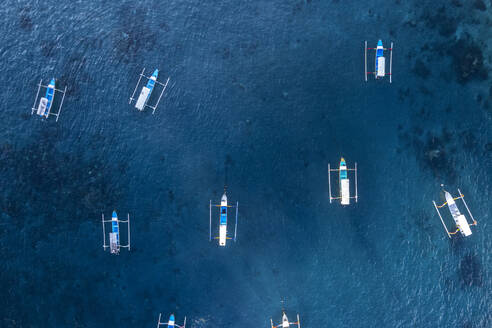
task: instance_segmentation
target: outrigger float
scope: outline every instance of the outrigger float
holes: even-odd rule
[[[469,236],[473,233],[470,228],[471,225],[477,225],[477,221],[475,220],[468,207],[464,199],[464,196],[458,188],[459,196],[454,198],[448,191],[444,191],[446,202],[439,206],[433,200],[433,204],[437,212],[444,227],[449,238],[451,238],[451,235],[455,235],[459,230],[464,237]],[[450,212],[456,224],[457,228],[454,232],[450,232],[445,224],[440,212],[439,209],[445,206],[447,205]],[[466,218],[459,210],[457,206],[455,201],[459,199],[462,200],[470,217],[473,221],[473,223],[469,224]]]
[[[209,208],[209,241],[213,240],[212,239],[212,233],[211,229],[212,223],[212,206],[220,207],[219,226],[219,236],[213,239],[219,239],[219,246],[226,246],[226,240],[234,239],[232,241],[236,242],[237,233],[238,211],[238,202],[236,202],[236,205],[234,206],[228,205],[228,200],[226,195],[226,191],[224,189],[224,193],[221,199],[221,205],[212,204],[212,202],[210,199]],[[235,207],[236,211],[236,218],[235,223],[234,238],[227,237],[227,220],[228,208],[233,208]]]
[[[295,322],[289,322],[288,318],[284,310],[282,310],[282,323],[281,323],[278,325],[274,325],[272,318],[271,321],[271,328],[288,328],[292,326],[290,325],[297,325],[297,328],[301,328],[300,323],[299,314],[297,314],[297,321]]]
[[[328,165],[328,174],[329,192],[330,204],[333,200],[340,199],[342,205],[350,205],[350,199],[355,199],[355,203],[358,201],[357,178],[357,163],[355,163],[355,167],[352,169],[348,168],[346,164],[345,159],[342,157],[340,161],[339,169],[331,169],[329,162]],[[339,185],[340,197],[332,197],[331,184],[331,172],[335,171],[339,171]],[[348,171],[355,171],[355,196],[350,196],[350,180],[348,177]]]
[[[66,93],[67,87],[65,86],[64,90],[57,89],[55,86],[56,84],[56,79],[53,77],[48,85],[42,85],[42,78],[38,84],[38,88],[34,104],[33,103],[32,109],[31,116],[35,111],[37,115],[47,118],[51,115],[56,116],[56,120],[57,122],[63,105],[64,98]],[[63,94],[60,104],[56,113],[52,111],[54,99],[56,92],[59,92]],[[38,106],[36,107],[38,100],[39,93],[42,87],[46,89],[45,97],[40,98]]]
[[[392,83],[392,60],[393,42],[391,42],[390,48],[384,48],[381,40],[379,40],[376,48],[367,48],[367,41],[365,41],[365,49],[364,53],[365,67],[365,79],[366,83],[368,80],[367,78],[368,74],[374,74],[376,80],[385,77],[387,74],[389,77],[389,82]],[[367,67],[367,50],[375,50],[375,72],[368,72]],[[389,73],[385,73],[386,67],[386,63],[384,53],[383,52],[389,50],[390,54]]]
[[[159,313],[159,317],[157,325],[157,328],[160,328],[161,325],[167,325],[168,328],[175,328],[173,327],[181,328],[185,328],[186,326],[186,317],[184,318],[184,322],[182,326],[179,325],[175,323],[175,318],[174,314],[171,314],[169,318],[168,322],[161,322],[161,313]]]
[[[104,214],[102,214],[102,219],[103,241],[103,249],[106,250],[109,246],[110,253],[115,255],[119,254],[121,248],[127,248],[130,252],[130,218],[128,213],[127,216],[127,220],[119,220],[116,211],[113,211],[111,220],[104,220]],[[128,228],[127,245],[121,245],[120,240],[120,236],[119,223],[126,223]],[[109,245],[106,244],[105,224],[111,221],[111,231],[109,234]]]
[[[129,105],[135,99],[134,97],[138,87],[142,78],[143,77],[148,79],[147,84],[142,89],[139,96],[136,101],[135,106],[139,111],[143,111],[145,106],[146,106],[152,109],[152,114],[154,114],[163,94],[167,87],[170,77],[168,77],[165,84],[161,83],[162,82],[157,81],[158,73],[160,72],[156,68],[153,73],[150,77],[144,76],[145,69],[144,67],[139,76],[139,79],[132,95],[129,101]],[[155,105],[153,106],[147,104],[154,89],[156,83],[164,87],[163,88]]]

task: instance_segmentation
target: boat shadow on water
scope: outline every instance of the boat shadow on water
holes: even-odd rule
[[[460,262],[458,272],[461,284],[463,288],[472,287],[483,287],[483,278],[484,274],[482,265],[477,255],[472,253],[469,253],[462,258]]]

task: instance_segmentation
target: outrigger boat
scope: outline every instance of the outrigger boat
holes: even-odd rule
[[[103,249],[106,250],[109,246],[110,253],[115,255],[119,254],[121,248],[127,248],[130,252],[130,218],[128,213],[127,220],[119,220],[116,211],[113,211],[111,220],[104,220],[104,214],[102,214],[103,243]],[[127,245],[121,245],[120,238],[119,223],[127,223],[128,233],[128,241]],[[109,234],[109,245],[106,245],[105,223],[109,223],[107,222],[111,222],[111,231]]]
[[[288,318],[284,310],[282,310],[282,323],[278,325],[274,325],[272,318],[271,321],[271,328],[288,328],[292,325],[297,325],[297,328],[300,328],[300,323],[299,314],[297,314],[297,321],[295,322],[289,322]]]
[[[347,167],[345,159],[342,157],[339,165],[339,169],[331,169],[329,162],[328,165],[328,174],[329,190],[330,204],[333,200],[340,199],[342,205],[350,205],[350,199],[355,199],[356,203],[358,201],[357,178],[357,162],[353,170]],[[339,173],[339,185],[340,197],[332,197],[331,186],[331,172],[338,171]],[[355,171],[355,196],[350,196],[350,180],[348,177],[348,171]]]
[[[367,41],[365,41],[365,51],[364,55],[365,63],[365,80],[367,83],[367,74],[374,74],[376,80],[385,77],[387,74],[389,77],[389,82],[392,83],[392,58],[393,42],[391,42],[390,48],[384,48],[383,45],[382,40],[379,40],[376,48],[367,48]],[[375,50],[375,72],[367,72],[367,50]],[[389,73],[385,73],[386,65],[384,53],[385,50],[389,50],[390,54]]]
[[[174,327],[181,328],[185,328],[186,326],[186,317],[184,318],[184,322],[182,326],[179,325],[175,323],[175,318],[174,314],[171,314],[167,323],[165,322],[161,322],[161,314],[160,312],[157,326],[157,328],[158,328],[162,325],[167,325],[168,328],[176,328]]]
[[[37,115],[47,118],[52,115],[56,116],[56,122],[60,114],[64,99],[67,87],[63,90],[56,89],[55,84],[56,86],[56,81],[53,77],[48,85],[42,85],[42,80],[40,80],[34,104],[33,105],[31,114],[34,114],[35,111]],[[51,111],[53,105],[55,94],[57,91],[62,93],[63,95],[61,102],[56,113]],[[45,97],[41,97],[38,105],[36,109],[36,105],[40,90],[42,87],[46,89]]]
[[[477,221],[475,220],[468,207],[464,199],[464,196],[458,188],[459,196],[454,198],[450,193],[444,190],[446,202],[439,206],[433,201],[434,206],[446,231],[449,238],[451,238],[451,235],[455,235],[459,230],[464,237],[469,236],[473,233],[470,228],[471,225],[477,225]],[[445,206],[447,205],[450,212],[454,220],[457,227],[456,231],[450,233],[440,213],[439,209]],[[461,199],[466,208],[468,213],[473,221],[473,223],[469,224],[466,218],[459,210],[456,204],[455,200],[459,200],[457,199]]]
[[[221,204],[219,205],[212,204],[212,202],[210,199],[209,208],[209,239],[211,242],[212,238],[211,228],[212,222],[212,206],[220,207],[219,226],[219,236],[213,239],[219,239],[219,246],[226,246],[226,240],[233,239],[227,236],[227,213],[229,207],[236,208],[236,218],[234,236],[233,240],[236,242],[237,232],[238,207],[238,201],[235,206],[229,206],[227,198],[225,190],[221,200]]]
[[[159,73],[158,69],[155,69],[152,75],[148,77],[144,75],[145,67],[140,75],[139,79],[132,95],[129,100],[129,104],[134,100],[135,100],[134,96],[139,85],[142,77],[149,79],[148,80],[146,86],[143,87],[137,100],[136,101],[135,106],[139,111],[143,111],[145,106],[152,108],[153,110],[152,114],[154,114],[157,107],[163,94],[167,87],[170,78],[169,76],[165,84],[161,83],[162,82],[157,81],[158,73]],[[154,89],[156,83],[161,85],[163,88],[160,94],[156,104],[153,106],[147,104]]]

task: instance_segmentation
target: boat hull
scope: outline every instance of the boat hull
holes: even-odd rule
[[[220,213],[219,235],[219,244],[220,246],[224,246],[226,245],[227,235],[227,206],[228,208],[227,201],[227,197],[224,193],[221,200]]]
[[[118,254],[120,249],[119,244],[120,246],[119,233],[119,223],[118,218],[116,212],[113,212],[111,221],[112,231],[109,235],[110,243],[110,252],[114,254]]]
[[[384,48],[381,40],[379,40],[378,43],[376,50],[376,78],[380,78],[385,76],[385,65]]]
[[[463,236],[468,236],[472,234],[472,232],[468,223],[465,216],[460,212],[452,196],[449,192],[446,191],[445,194],[446,201],[448,206],[448,208],[460,232]]]
[[[52,79],[46,89],[46,93],[44,98],[43,96],[40,100],[37,111],[37,115],[48,117],[54,100],[55,92],[55,79]]]
[[[158,71],[157,69],[153,72],[152,76],[149,79],[146,86],[142,88],[142,89],[135,105],[135,106],[139,111],[143,111],[143,110],[147,103],[151,95],[158,77]]]
[[[349,205],[350,203],[350,187],[349,189],[350,183],[348,177],[348,172],[345,160],[342,158],[340,162],[339,171],[340,194],[341,202],[342,205]]]

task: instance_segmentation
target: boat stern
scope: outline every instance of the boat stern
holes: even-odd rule
[[[226,245],[227,235],[227,225],[225,224],[221,224],[219,227],[219,246],[224,246]]]
[[[383,77],[386,75],[385,72],[385,57],[383,56],[379,56],[381,57],[377,57],[377,69],[376,76],[377,78],[382,77]]]
[[[350,192],[349,183],[350,185],[349,179],[342,179],[340,180],[341,204],[344,205],[349,205],[350,203]]]
[[[46,116],[47,118],[47,113],[48,99],[44,97],[41,97],[40,100],[36,114],[40,116]]]
[[[472,232],[468,223],[465,216],[462,214],[458,216],[455,219],[456,224],[460,231],[463,236],[469,236],[473,233]]]
[[[143,87],[139,96],[136,103],[135,104],[135,109],[136,107],[139,111],[143,111],[143,110],[150,96],[152,90],[146,86],[147,87]]]

